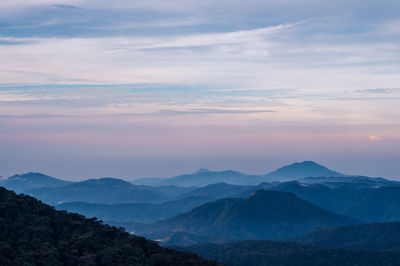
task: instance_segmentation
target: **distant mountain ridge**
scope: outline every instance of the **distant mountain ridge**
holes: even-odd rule
[[[254,186],[248,185],[235,185],[223,183],[214,183],[216,184],[211,184],[206,186],[194,189],[190,191],[179,196],[180,200],[189,197],[206,197],[216,199],[231,197],[239,195],[241,193],[245,193],[249,191],[254,188]]]
[[[218,183],[223,183],[235,185],[257,185],[261,183],[282,182],[293,180],[302,180],[303,183],[330,183],[334,185],[333,183],[340,184],[340,182],[350,183],[351,178],[355,182],[361,183],[361,178],[366,186],[370,186],[374,183],[379,183],[380,186],[385,185],[396,185],[400,184],[399,182],[391,181],[380,178],[359,177],[357,181],[357,176],[349,176],[329,169],[312,161],[304,161],[288,165],[266,174],[255,175],[243,173],[231,170],[217,171],[213,171],[202,168],[190,174],[185,174],[169,178],[143,178],[134,180],[128,183],[137,185],[156,186],[200,187]],[[17,175],[4,179],[0,179],[0,184],[8,188],[20,192],[47,187],[59,187],[74,183],[74,182],[63,180],[37,173],[27,173],[29,174]],[[122,179],[113,179],[117,181]],[[85,180],[80,182],[89,181]]]
[[[150,223],[155,222],[158,220],[170,218],[185,212],[187,212],[200,205],[213,200],[212,198],[202,197],[189,197],[179,200],[169,201],[158,204],[144,203],[105,204],[81,202],[69,202],[60,204],[55,206],[58,209],[82,214],[89,218],[96,217],[104,221],[125,222],[133,221],[139,223]]]
[[[238,172],[232,170],[216,171],[218,172],[206,171],[201,169],[191,174],[186,174],[166,179],[160,182],[158,185],[176,185],[185,187],[190,186],[204,186],[216,183],[224,183],[240,185],[254,184],[259,183],[260,177],[256,175],[249,175]]]
[[[72,182],[59,179],[45,175],[40,173],[35,173],[32,172],[24,174],[11,176],[6,179],[0,179],[0,186],[3,186],[15,191],[18,193],[24,192],[29,190],[41,188],[46,187],[59,187],[68,185],[74,183]]]
[[[238,185],[256,185],[263,182],[281,181],[295,180],[310,177],[344,177],[344,174],[331,170],[323,166],[311,161],[303,161],[282,167],[270,173],[258,175],[251,175],[231,170],[217,171],[212,171],[202,168],[190,174],[186,174],[168,178],[154,178],[133,180],[132,183],[152,185],[156,186],[165,185],[190,186],[204,186],[217,183],[224,183]]]
[[[163,187],[154,187],[138,185],[135,185],[121,179],[109,178],[102,178],[98,179],[91,179],[66,185],[61,187],[43,188],[31,190],[26,192],[28,194],[46,202],[54,205],[67,202],[81,201],[91,203],[111,204],[128,203],[156,203],[171,200],[183,193],[190,191],[190,188],[178,188],[173,186]]]

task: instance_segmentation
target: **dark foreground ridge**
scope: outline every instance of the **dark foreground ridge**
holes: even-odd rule
[[[295,243],[285,242],[277,242],[265,240],[251,240],[222,245],[214,244],[205,244],[188,247],[179,248],[186,251],[194,252],[204,257],[216,259],[229,265],[242,266],[263,266],[268,265],[291,266],[353,266],[389,266],[400,265],[400,253],[398,249],[382,250],[333,249],[300,245]]]
[[[300,237],[292,239],[291,240],[300,244],[332,248],[345,248],[369,250],[400,249],[400,222],[391,222],[387,223],[377,223],[338,227],[328,228],[315,231]]]
[[[95,219],[87,219],[80,215],[56,210],[52,207],[45,204],[29,196],[19,195],[0,187],[0,265],[147,265],[223,265],[203,259],[193,254],[181,252],[161,247],[156,243],[141,237],[132,236],[120,229],[105,225]]]

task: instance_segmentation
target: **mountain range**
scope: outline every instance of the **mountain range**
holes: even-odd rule
[[[191,188],[179,188],[175,186],[154,187],[138,185],[134,185],[124,180],[111,178],[103,178],[99,179],[91,179],[79,182],[76,182],[65,186],[55,187],[46,187],[25,191],[25,194],[30,195],[50,204],[60,204],[65,202],[78,201],[82,201],[90,203],[112,204],[127,203],[153,203],[162,202],[174,199],[183,193],[185,193],[191,190]]]
[[[294,238],[286,239],[282,242],[266,240],[251,240],[222,244],[201,244],[174,248],[184,252],[163,248],[154,242],[129,234],[114,227],[104,225],[95,218],[87,219],[80,215],[57,210],[29,196],[17,195],[13,192],[0,188],[0,260],[0,265],[118,265],[223,265],[217,262],[203,259],[191,253],[210,259],[214,259],[229,265],[247,266],[280,265],[284,266],[295,265],[313,266],[318,265],[357,265],[386,266],[400,264],[400,243],[398,235],[400,228],[400,222],[350,225],[320,229]],[[266,220],[270,224],[279,221],[285,226],[285,221],[289,216],[291,222],[302,223],[309,221],[326,221],[344,223],[354,223],[355,221],[319,208],[297,198],[294,194],[274,191],[259,191],[243,199],[225,199],[206,204],[188,213],[169,220],[178,221],[185,217],[190,219],[197,214],[205,215],[202,210],[205,205],[216,205],[207,210],[209,218],[215,218],[215,214],[219,213],[218,218],[211,223],[221,229],[218,225],[237,230],[241,234],[246,231],[253,233],[260,232],[257,228],[244,228],[242,223],[237,226],[236,221],[251,221],[248,225],[252,226],[260,224],[252,221]],[[211,239],[205,235],[194,235],[180,231],[174,233],[172,239],[179,243],[187,236],[205,240],[200,242],[206,242]],[[222,213],[218,211],[221,202],[225,203]],[[208,221],[200,220],[200,226]],[[189,228],[197,225],[189,224]]]
[[[220,171],[211,171],[207,169],[201,169],[191,174],[186,174],[169,178],[149,178],[133,180],[132,182],[136,184],[143,184],[155,186],[173,185],[180,186],[204,186],[217,183],[225,183],[239,185],[256,185],[263,182],[266,182],[295,180],[308,177],[342,177],[346,175],[333,171],[323,166],[311,161],[305,161],[303,162],[295,163],[280,168],[270,173],[259,175],[250,175],[230,170]]]
[[[58,209],[82,214],[88,217],[96,217],[105,221],[114,221],[119,222],[134,221],[138,223],[152,223],[162,219],[167,219],[191,210],[196,207],[213,200],[213,198],[203,197],[187,197],[187,198],[171,201],[164,202],[159,204],[145,203],[135,203],[113,204],[105,204],[81,202],[68,202],[56,205],[54,206]]]
[[[31,173],[0,179],[0,185],[37,198],[56,207],[58,212],[28,196],[16,195],[0,187],[0,265],[20,265],[24,259],[32,264],[58,264],[57,258],[71,256],[71,264],[91,264],[90,260],[105,261],[114,265],[127,265],[122,256],[138,261],[137,265],[171,265],[193,265],[213,264],[197,257],[163,249],[143,238],[131,236],[133,243],[124,238],[129,235],[118,229],[101,224],[95,219],[103,219],[107,224],[124,227],[132,234],[140,235],[157,241],[162,245],[196,253],[207,258],[216,259],[229,265],[391,265],[398,265],[400,261],[400,237],[400,182],[363,176],[345,175],[309,161],[286,166],[264,175],[248,175],[230,170],[217,172],[201,169],[195,173],[171,178],[148,179],[158,184],[153,186],[133,184],[124,180],[112,178],[91,179],[78,182],[65,181],[38,173]],[[132,244],[136,252],[133,258],[128,249]],[[65,211],[84,214],[88,219],[76,214],[69,214]],[[122,234],[122,241],[118,240],[115,234]],[[81,256],[82,251],[91,256]],[[190,263],[184,264],[188,258]]]
[[[153,186],[135,185],[120,179],[109,178],[93,179],[77,182],[66,181],[36,173],[30,173],[22,175],[16,175],[0,181],[1,184],[10,189],[30,195],[60,208],[81,213],[90,217],[94,216],[107,221],[121,222],[152,223],[161,219],[167,219],[186,212],[205,203],[228,197],[244,198],[260,189],[282,191],[295,193],[298,197],[328,210],[366,222],[378,222],[395,221],[400,219],[399,182],[387,180],[382,178],[373,178],[361,176],[311,177],[300,178],[294,181],[261,183],[257,185],[235,185],[223,183],[212,184],[202,187]],[[294,163],[289,167],[281,167],[282,171],[275,171],[273,175],[280,173],[286,173],[290,170],[308,168],[324,171],[328,168],[321,167],[312,162]],[[209,170],[201,169],[197,174],[208,174]],[[298,175],[303,177],[304,173]]]

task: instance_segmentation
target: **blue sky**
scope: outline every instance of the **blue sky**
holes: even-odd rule
[[[218,3],[206,0],[170,1],[92,1],[4,0],[0,4],[0,157],[3,163],[0,174],[4,176],[27,171],[39,171],[71,179],[105,176],[120,177],[130,179],[146,176],[168,176],[204,167],[217,170],[229,168],[252,173],[262,173],[293,161],[312,159],[347,173],[399,178],[400,117],[400,1],[325,1],[301,0],[247,1],[229,0]]]

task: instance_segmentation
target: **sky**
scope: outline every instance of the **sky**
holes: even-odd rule
[[[215,170],[231,169],[248,173],[262,174],[296,161],[313,160],[335,170],[346,173],[400,179],[400,1],[396,0],[290,0],[227,0],[223,1],[197,0],[176,1],[146,0],[129,1],[125,0],[1,0],[0,5],[0,176],[35,171],[71,180],[111,176],[130,180],[143,177],[165,177],[194,171],[200,167]]]

